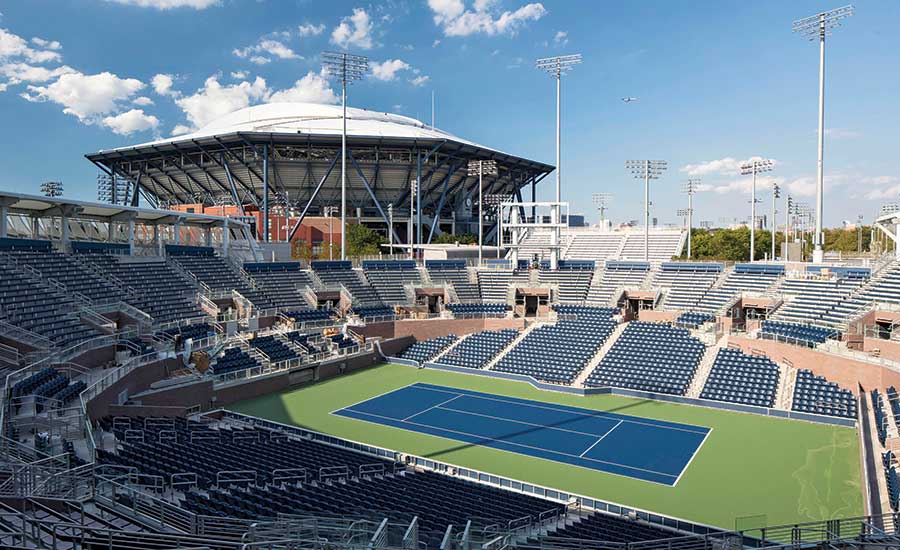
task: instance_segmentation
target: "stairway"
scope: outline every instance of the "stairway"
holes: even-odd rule
[[[460,337],[454,342],[432,358],[428,361],[435,363],[440,363],[440,359],[460,344],[464,340],[470,335],[465,335]]]
[[[584,382],[599,364],[602,359],[608,352],[618,339],[627,327],[627,323],[619,323],[604,343],[582,371],[575,379],[572,385],[575,387],[584,387]]]
[[[687,393],[685,397],[694,398],[699,398],[710,374],[714,363],[720,349],[726,347],[727,343],[727,338],[721,338],[715,345],[707,347],[706,351],[699,364]]]
[[[551,323],[535,322],[526,328],[492,359],[482,368],[485,370],[491,370],[495,364],[497,364],[506,354],[520,343],[529,334],[538,327],[546,325]]]
[[[794,389],[796,382],[798,369],[785,365],[780,365],[780,376],[776,392],[775,409],[790,411],[792,405]]]

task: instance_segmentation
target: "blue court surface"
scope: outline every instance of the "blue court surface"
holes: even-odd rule
[[[336,411],[332,414],[422,433],[667,485],[674,486],[711,430],[707,428],[572,407],[427,384],[417,383]]]

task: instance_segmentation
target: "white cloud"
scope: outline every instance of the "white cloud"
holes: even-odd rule
[[[745,164],[754,160],[762,160],[762,157],[755,156],[744,160],[740,160],[730,157],[710,161],[706,161],[696,164],[688,164],[680,168],[680,171],[691,176],[700,176],[717,175],[732,176],[739,175],[741,171],[741,165]],[[777,164],[777,160],[772,162]]]
[[[157,94],[161,96],[173,96],[177,95],[177,92],[173,91],[172,88],[174,81],[172,75],[166,74],[156,74],[151,80],[151,84]]]
[[[9,84],[0,82],[0,93],[7,91],[8,85]]]
[[[264,65],[269,64],[271,60],[269,58],[262,56],[252,56],[249,60],[250,62],[255,64],[258,65]]]
[[[733,180],[725,184],[717,185],[708,185],[704,190],[713,192],[717,194],[725,194],[738,193],[750,195],[752,191],[752,179],[749,177],[741,177],[741,178]],[[763,192],[771,189],[773,183],[782,184],[783,180],[772,176],[763,176],[761,175],[757,177],[757,183],[756,187],[757,193]]]
[[[133,109],[117,115],[106,117],[101,120],[102,125],[107,127],[117,134],[122,135],[129,135],[133,133],[154,129],[155,130],[159,124],[158,118],[152,115],[148,115],[141,109]]]
[[[373,27],[368,13],[362,8],[354,8],[352,15],[343,18],[338,26],[333,29],[331,36],[331,42],[336,45],[342,48],[347,48],[354,47],[365,50],[371,49],[374,45],[372,35]]]
[[[565,31],[557,31],[554,36],[553,40],[555,44],[563,46],[567,45],[569,41],[568,37],[568,33]]]
[[[257,77],[252,83],[245,81],[232,85],[222,86],[218,81],[218,77],[214,75],[209,77],[205,82],[203,88],[198,89],[194,94],[176,99],[176,103],[183,111],[194,128],[199,128],[224,115],[248,106],[254,101],[261,99],[266,96],[268,89],[264,79]]]
[[[334,104],[339,102],[339,98],[330,87],[328,81],[320,74],[310,71],[290,88],[272,93],[265,98],[270,102],[305,102]]]
[[[390,59],[380,63],[376,62],[372,63],[371,68],[373,76],[378,80],[385,81],[391,81],[395,79],[398,72],[410,69],[410,65],[407,63],[399,59]]]
[[[322,34],[326,28],[324,24],[317,24],[306,23],[298,26],[298,32],[300,37],[318,36]]]
[[[230,75],[233,79],[238,80],[242,80],[246,79],[249,75],[250,74],[246,71],[235,71],[230,73]]]
[[[149,106],[154,104],[153,100],[148,97],[144,96],[136,97],[131,103],[138,106]]]
[[[60,50],[62,47],[59,41],[49,41],[39,37],[32,37],[31,42],[41,48],[44,48],[50,50]]]
[[[121,4],[130,5],[145,8],[152,8],[161,10],[165,10],[185,7],[200,10],[219,4],[221,0],[106,0]]]
[[[243,48],[235,48],[232,53],[240,58],[250,58],[252,62],[254,57],[272,56],[281,59],[302,59],[302,57],[280,41],[271,39],[261,39],[257,44]]]
[[[33,63],[43,63],[61,60],[61,56],[58,52],[51,49],[43,50],[31,48],[25,39],[4,29],[0,28],[0,60],[23,59]],[[58,46],[58,43],[53,43]]]
[[[106,115],[118,111],[120,102],[126,101],[145,86],[140,80],[128,78],[121,78],[114,74],[107,72],[91,75],[75,72],[61,75],[56,81],[46,86],[28,86],[29,93],[22,94],[23,98],[33,102],[50,101],[64,106],[64,112],[77,117],[81,121],[88,124],[94,123],[99,115]]]
[[[466,9],[463,0],[428,0],[429,7],[432,11],[434,23],[441,28],[445,36],[466,36],[478,33],[482,33],[490,36],[499,35],[512,36],[529,21],[537,21],[546,15],[547,11],[541,3],[529,3],[513,11],[504,11],[498,14],[494,10],[495,2],[491,0],[475,0],[471,9]]]
[[[429,82],[430,77],[426,75],[420,75],[408,80],[413,86],[418,87],[423,86]]]
[[[17,84],[21,82],[46,82],[54,79],[64,74],[78,72],[67,66],[62,66],[52,69],[48,69],[44,67],[31,65],[24,63],[7,63],[0,66],[0,75],[9,79],[9,83],[13,84]]]
[[[173,129],[171,135],[174,136],[182,135],[190,133],[193,130],[189,126],[181,124],[177,124]]]
[[[863,178],[861,183],[868,187],[876,186],[876,188],[868,190],[864,196],[867,199],[872,200],[895,199],[900,197],[900,176],[887,176],[879,176]]]
[[[441,40],[439,39],[435,39],[432,44],[433,49],[434,48],[438,47],[441,43]]]

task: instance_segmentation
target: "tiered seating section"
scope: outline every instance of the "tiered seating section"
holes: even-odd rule
[[[883,397],[877,389],[873,389],[870,394],[875,422],[875,427],[878,438],[882,446],[884,446],[887,438],[887,424],[888,420],[885,411]]]
[[[560,314],[577,315],[575,320],[560,320],[554,325],[544,325],[533,330],[528,334],[493,366],[492,370],[530,376],[542,381],[564,384],[571,384],[582,370],[583,371],[618,324],[611,317],[615,310],[608,308],[597,308],[573,306],[558,306],[557,310]]]
[[[680,231],[651,231],[649,241],[649,255],[646,259],[652,262],[668,261],[680,254],[684,233]],[[645,237],[643,232],[628,232],[620,254],[621,260],[645,260]]]
[[[591,286],[586,297],[586,304],[597,306],[608,306],[613,299],[617,299],[616,292],[618,288],[640,288],[643,282],[649,276],[651,265],[646,262],[638,262],[608,261],[604,268],[600,284],[595,286]]]
[[[297,358],[296,352],[272,335],[254,338],[250,341],[250,345],[255,348],[267,358],[272,363],[276,363]]]
[[[482,331],[468,336],[441,357],[440,363],[450,365],[478,369],[482,368],[501,352],[518,335],[518,331],[511,329],[502,329],[497,331],[489,330]]]
[[[549,265],[539,271],[539,282],[543,284],[556,285],[558,289],[558,299],[559,303],[581,304],[585,301],[594,273],[594,263],[590,261],[561,261],[558,270],[554,271],[549,270]]]
[[[417,265],[415,261],[363,261],[363,270],[368,281],[375,290],[380,300],[385,304],[409,304],[405,290],[407,284],[421,286],[422,282]]]
[[[563,229],[561,237],[562,252],[561,259],[568,260],[645,260],[644,231],[608,232],[593,228]],[[656,229],[649,232],[649,261],[653,262],[668,261],[681,254],[686,232],[678,230],[662,230]],[[519,251],[520,258],[530,260],[535,257],[542,260],[547,258],[550,242],[550,232],[545,230],[531,230],[522,242]]]
[[[506,316],[510,307],[504,303],[482,303],[478,304],[466,303],[448,304],[445,307],[457,317],[488,317],[501,318]]]
[[[793,297],[777,310],[772,318],[776,320],[801,324],[816,324],[826,326],[832,326],[844,317],[842,310],[835,311],[836,306],[846,300],[868,280],[869,270],[830,268],[831,278],[785,279],[780,288],[782,293],[788,298]],[[813,265],[806,269],[809,276],[815,276],[816,272]]]
[[[816,376],[810,370],[802,369],[797,372],[792,408],[794,411],[842,417],[854,419],[857,417],[857,403],[854,394],[849,390],[842,388],[820,376]]]
[[[498,269],[479,269],[477,274],[483,300],[486,302],[501,303],[506,303],[510,288],[517,287],[526,287],[529,283],[529,272],[522,270]]]
[[[900,505],[900,475],[899,477],[895,466],[896,462],[896,456],[889,450],[882,454],[883,465],[888,492],[889,504],[893,511],[897,512]]]
[[[840,338],[840,333],[836,330],[809,325],[805,325],[776,321],[771,321],[767,320],[762,322],[760,332],[760,338],[779,340],[786,340],[792,343],[814,347],[819,344],[823,343],[830,338]]]
[[[324,285],[336,287],[342,285],[350,292],[355,305],[366,306],[384,306],[374,288],[364,280],[361,274],[352,268],[352,261],[313,261],[310,266]]]
[[[695,312],[685,312],[678,317],[675,322],[676,326],[695,329],[706,323],[715,321],[715,316],[709,313]]]
[[[671,309],[694,309],[706,293],[715,283],[722,272],[723,266],[717,263],[665,262],[660,265],[654,283],[654,288],[668,288],[664,301],[665,307]]]
[[[606,541],[616,543],[630,543],[663,539],[672,537],[672,533],[658,527],[636,522],[623,522],[617,518],[598,513],[594,513],[554,532],[551,536],[560,538],[577,539],[584,541]]]
[[[470,280],[465,260],[426,260],[425,265],[429,277],[434,284],[440,284],[447,283],[451,284],[456,292],[457,296],[462,303],[477,303],[482,300],[481,293],[477,282]]]
[[[414,343],[399,355],[400,358],[416,361],[420,364],[431,360],[457,341],[457,337],[451,333],[450,335],[438,337]]]
[[[714,314],[719,313],[725,313],[724,309],[732,303],[742,291],[763,293],[777,285],[784,274],[784,265],[775,265],[754,263],[752,264],[736,264],[733,270],[727,274],[721,285],[709,289],[693,309]]]
[[[255,282],[257,286],[278,308],[295,311],[309,309],[309,305],[303,297],[302,292],[307,287],[312,288],[314,285],[307,272],[299,262],[273,262],[269,263],[244,263],[243,268]]]
[[[250,356],[247,352],[237,347],[225,348],[215,363],[211,365],[210,369],[213,374],[218,375],[239,371],[262,366],[255,358]]]
[[[718,352],[709,375],[701,393],[701,398],[770,408],[774,407],[780,375],[780,368],[776,363],[766,357],[748,355],[736,349],[722,348]]]
[[[685,395],[706,348],[699,340],[691,336],[687,329],[675,328],[665,324],[637,321],[629,324],[585,382],[586,387],[599,387],[612,386],[659,393]]]
[[[206,285],[213,291],[222,291],[226,292],[235,290],[250,301],[256,308],[261,309],[275,308],[276,304],[262,291],[251,287],[251,283],[235,270],[227,261],[216,254],[212,248],[196,247],[184,247],[169,245],[165,248],[168,255],[184,269]]]

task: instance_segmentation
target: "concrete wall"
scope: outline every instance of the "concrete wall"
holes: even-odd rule
[[[525,320],[520,318],[513,319],[499,318],[476,319],[439,319],[417,320],[401,320],[374,324],[358,328],[354,327],[355,331],[368,337],[399,338],[410,336],[419,341],[446,335],[451,333],[460,336],[486,330],[497,330],[505,328],[513,328],[521,331],[525,326]]]
[[[674,322],[679,315],[679,312],[658,310],[644,310],[639,312],[639,320],[645,322]]]

